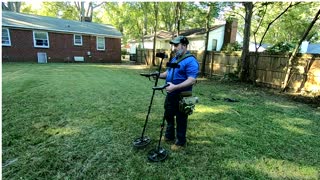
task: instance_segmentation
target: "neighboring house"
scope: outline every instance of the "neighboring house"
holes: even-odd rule
[[[143,46],[141,40],[131,40],[128,42],[130,55],[131,54],[136,54],[136,48],[153,49],[153,43],[154,35],[145,35],[144,37],[144,41]],[[155,49],[170,49],[171,47],[169,43],[169,42],[173,36],[173,34],[167,31],[161,30],[157,32],[156,37],[157,35],[156,45]]]
[[[237,28],[238,24],[236,20],[222,24],[216,25],[210,28],[208,46],[207,51],[221,51],[224,44],[231,43],[237,41],[242,41],[242,37],[237,32]],[[188,49],[191,50],[205,50],[205,34],[206,36],[205,28],[198,28],[194,29],[181,30],[180,35],[186,36],[189,40],[189,44]],[[156,49],[170,49],[171,47],[169,43],[172,38],[174,37],[174,33],[169,32],[165,31],[158,31],[157,34]],[[153,49],[153,35],[146,35],[144,38],[144,49]],[[135,40],[129,42],[130,47],[135,47],[139,46],[142,47],[142,42]]]
[[[311,44],[308,44],[306,53],[311,54],[320,54],[320,43],[315,43]]]
[[[2,62],[36,62],[40,63],[55,62],[72,62],[76,61],[89,62],[121,62],[121,40],[122,34],[112,26],[90,22],[82,22],[42,16],[19,13],[7,11],[2,11]]]
[[[236,19],[232,20],[234,21],[227,22],[223,24],[216,25],[210,28],[208,46],[207,51],[221,51],[224,45],[231,43],[237,42],[242,45],[243,41],[243,37],[238,30],[238,23]],[[185,36],[189,39],[189,43],[188,50],[205,50],[205,34],[206,36],[205,28],[197,28],[195,29],[182,30],[179,34]],[[159,31],[157,34],[156,49],[171,49],[169,42],[175,34],[165,31]],[[144,49],[153,49],[153,35],[147,35],[144,39]],[[135,48],[138,46],[142,47],[142,43],[137,43],[137,41],[131,41],[130,44],[131,50],[129,51],[135,55]],[[255,43],[250,41],[249,46],[249,51],[255,51]],[[265,50],[267,45],[263,44],[258,50],[259,53]]]

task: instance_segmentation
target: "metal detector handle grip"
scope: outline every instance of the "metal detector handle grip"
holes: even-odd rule
[[[165,85],[154,87],[151,89],[156,90],[162,90],[169,86],[171,84],[165,84]]]
[[[159,73],[157,70],[156,72],[148,73],[140,73],[140,75],[145,77],[158,76],[159,74]]]

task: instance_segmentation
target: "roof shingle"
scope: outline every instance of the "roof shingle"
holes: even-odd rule
[[[26,29],[42,30],[58,32],[73,33],[85,34],[117,38],[121,38],[122,34],[111,25],[100,24],[91,22],[84,22],[69,20],[62,19],[50,17],[19,13],[8,11],[2,11],[2,27],[10,27]]]

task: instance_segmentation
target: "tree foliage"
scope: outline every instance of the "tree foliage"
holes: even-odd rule
[[[304,32],[304,28],[312,21],[314,12],[316,12],[320,4],[319,2],[302,2],[298,3],[295,3],[296,5],[288,10],[283,16],[273,23],[271,28],[269,28],[264,38],[264,44],[274,44],[282,42],[295,43],[299,41],[299,37],[301,37]],[[270,22],[278,15],[282,12],[289,6],[290,2],[255,2],[254,5],[252,21],[252,35],[250,40],[254,42],[253,31],[256,31],[256,37],[258,42],[262,38]],[[239,26],[238,24],[239,31],[243,31],[245,22],[244,21],[245,8],[242,6],[237,6],[234,10],[229,12],[226,16],[232,16],[236,17],[239,21]],[[307,37],[307,40],[311,42],[320,42],[320,24],[318,21]]]
[[[47,1],[49,2],[42,2],[43,4],[42,8],[39,10],[38,14],[45,16],[56,17],[64,19],[74,20],[78,20],[79,18],[79,16],[75,6],[74,7],[73,3],[65,1],[57,2]]]

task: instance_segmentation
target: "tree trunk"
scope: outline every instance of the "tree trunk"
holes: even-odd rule
[[[148,29],[147,23],[148,25],[148,13],[147,8],[148,10],[148,4],[147,2],[143,2],[142,7],[142,9],[144,13],[144,17],[142,32],[142,45],[143,55],[146,65],[149,65],[148,58],[147,60],[146,52],[144,44],[144,37],[147,33]]]
[[[177,2],[176,5],[176,11],[175,20],[175,24],[177,32],[177,37],[180,33],[180,25],[182,13],[182,7],[181,3],[183,2]]]
[[[157,34],[158,18],[158,2],[154,2],[154,10],[155,20],[154,31],[153,46],[153,52],[152,61],[152,65],[154,66],[156,65],[155,61],[156,57],[156,46]]]
[[[15,12],[18,12],[19,14],[21,6],[21,2],[15,2]]]
[[[145,61],[146,65],[149,65],[148,61],[146,57],[144,45],[144,33],[143,29],[141,34],[142,46],[142,54],[143,58]]]
[[[242,4],[245,6],[246,15],[245,13],[245,22],[244,35],[242,52],[241,56],[240,75],[240,80],[243,81],[247,81],[249,76],[249,57],[248,59],[249,51],[250,33],[251,26],[251,22],[253,10],[253,3],[251,2],[246,2]]]
[[[80,17],[81,21],[85,21],[85,17],[84,19],[85,15],[85,10],[84,5],[84,1],[81,2],[80,13]]]
[[[201,72],[201,76],[204,77],[205,75],[205,68],[206,64],[207,52],[209,37],[210,16],[211,12],[212,9],[210,5],[209,4],[207,13],[206,18],[206,35],[205,46],[204,53],[202,61]]]
[[[2,3],[2,10],[4,10],[16,12],[20,12],[21,2],[7,2],[7,3],[6,5],[3,1]]]
[[[320,9],[319,9],[314,18],[312,22],[311,22],[306,30],[303,35],[296,47],[289,59],[288,61],[286,74],[281,88],[281,92],[284,92],[286,90],[289,83],[289,81],[292,69],[293,60],[298,52],[299,48],[301,45],[301,44],[306,38],[312,28],[316,22],[319,18],[320,14]]]

